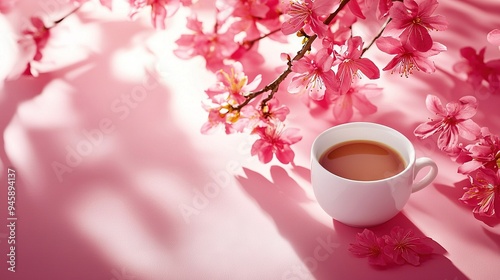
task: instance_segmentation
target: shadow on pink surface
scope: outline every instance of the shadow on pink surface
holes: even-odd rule
[[[436,189],[442,194],[446,197],[453,201],[460,207],[468,210],[471,216],[473,215],[478,220],[482,222],[486,225],[492,228],[500,224],[500,219],[498,218],[481,216],[473,213],[474,206],[467,205],[460,200],[464,193],[463,187],[470,186],[470,183],[468,179],[464,179],[451,185],[435,184]],[[500,239],[497,238],[496,242],[500,244]]]
[[[332,227],[328,227],[314,219],[300,204],[309,201],[298,183],[293,180],[281,166],[271,166],[271,172],[272,182],[257,172],[244,168],[245,176],[239,176],[237,179],[246,193],[256,201],[263,211],[271,217],[282,236],[288,241],[302,261],[302,264],[291,267],[281,275],[282,279],[309,279],[310,274],[316,279],[441,279],[468,279],[451,261],[444,256],[446,250],[433,240],[434,253],[422,260],[421,265],[417,267],[406,265],[381,268],[369,265],[367,259],[354,257],[348,250],[349,244],[355,242],[355,237],[362,229],[347,226],[334,221]],[[416,236],[424,237],[423,233],[401,212],[396,217],[382,225],[370,228],[377,235],[388,234],[394,226],[400,226],[413,231]],[[299,172],[304,173],[304,169]]]
[[[114,112],[110,107],[115,100],[121,102],[121,95],[131,95],[134,88],[142,84],[118,79],[110,72],[114,50],[132,48],[133,35],[141,34],[141,28],[133,22],[101,23],[106,33],[116,35],[107,40],[100,52],[89,57],[84,64],[48,74],[43,74],[36,80],[22,79],[6,84],[4,90],[8,97],[2,103],[2,108],[7,108],[2,115],[0,126],[2,132],[10,125],[23,132],[23,143],[29,145],[31,152],[28,166],[25,159],[17,157],[9,158],[8,151],[2,150],[0,157],[5,164],[18,170],[18,215],[20,219],[17,230],[18,271],[5,277],[6,269],[1,270],[0,279],[24,280],[29,279],[123,279],[116,275],[124,272],[123,267],[136,279],[159,279],[153,270],[163,260],[154,256],[174,254],[180,244],[179,231],[184,223],[157,200],[164,199],[172,188],[202,186],[206,178],[194,176],[192,170],[203,170],[200,161],[194,161],[184,155],[186,150],[196,153],[191,141],[175,121],[169,107],[171,93],[158,80],[137,107],[125,109],[126,104],[118,103],[121,107]],[[78,121],[76,126],[66,125],[40,128],[26,125],[18,119],[13,124],[13,117],[18,111],[20,104],[37,96],[45,97],[54,93],[44,89],[50,83],[55,81],[70,82],[71,88],[66,92],[70,101],[71,113]],[[75,149],[78,144],[89,140],[81,131],[96,131],[99,127],[99,122],[106,118],[110,120],[115,129],[101,137],[99,144],[91,146],[91,152],[58,178],[53,166],[54,161],[67,165],[68,147]],[[175,174],[184,182],[144,181],[141,175],[147,179],[150,171],[163,174]],[[65,72],[80,67],[85,70],[70,78]],[[123,28],[129,30],[126,34],[118,36]],[[145,75],[148,83],[152,77]],[[5,138],[13,145],[12,138]],[[2,199],[2,210],[6,208]],[[148,258],[148,263],[142,264]]]

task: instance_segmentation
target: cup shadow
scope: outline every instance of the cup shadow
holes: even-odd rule
[[[473,207],[463,203],[459,200],[464,193],[463,188],[466,186],[470,186],[469,179],[465,179],[455,183],[451,186],[442,184],[435,184],[436,189],[442,194],[446,197],[454,201],[459,206],[468,210],[473,214],[475,218],[482,222],[486,225],[492,228],[500,224],[500,218],[491,217],[493,218],[481,216],[472,213]]]
[[[361,232],[363,228],[355,228],[333,221],[331,227],[322,223],[308,213],[303,206],[303,202],[310,201],[300,196],[289,194],[296,193],[296,188],[302,188],[287,172],[284,168],[277,166],[272,166],[271,171],[272,182],[260,174],[247,168],[243,168],[244,175],[236,176],[236,180],[244,191],[271,217],[279,232],[290,244],[296,252],[302,263],[284,271],[280,277],[284,279],[396,279],[469,279],[444,255],[447,251],[433,240],[434,253],[423,260],[420,266],[405,265],[380,268],[369,265],[366,258],[358,258],[348,251],[349,244],[354,243],[356,234]],[[396,217],[381,225],[369,229],[380,235],[388,234],[394,226],[400,226],[406,229],[411,229],[416,235],[422,237],[426,236],[401,212]],[[301,169],[299,176],[304,176],[304,170]]]

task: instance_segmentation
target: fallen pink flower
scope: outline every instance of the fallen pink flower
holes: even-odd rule
[[[389,256],[384,253],[384,248],[386,244],[385,240],[375,235],[373,231],[365,229],[361,233],[357,233],[356,238],[356,243],[350,244],[349,251],[355,255],[359,257],[368,257],[368,262],[373,265],[384,266],[388,265],[392,261]]]
[[[406,230],[400,227],[395,227],[391,230],[390,235],[385,235],[383,238],[387,244],[384,248],[384,253],[391,257],[395,264],[400,264],[408,263],[416,266],[420,265],[420,256],[431,254],[434,249],[425,243],[431,238],[423,237],[425,238],[416,237],[412,231],[408,229]]]
[[[498,136],[490,133],[488,129],[483,129],[482,136],[477,143],[471,144],[464,147],[462,157],[456,161],[463,164],[458,168],[458,172],[462,174],[469,174],[476,170],[480,168],[485,168],[489,169],[496,170],[500,167],[500,140]]]
[[[490,169],[479,169],[475,175],[469,175],[469,179],[471,184],[469,187],[465,187],[464,190],[466,191],[460,199],[462,201],[466,204],[474,206],[473,213],[477,214],[481,216],[492,217],[498,215],[495,208],[499,207],[498,202],[500,194],[499,188],[500,184],[500,171],[498,170],[494,171]]]
[[[415,129],[414,134],[419,138],[424,139],[439,133],[437,144],[439,149],[446,152],[450,155],[456,152],[458,145],[460,136],[468,140],[475,140],[480,135],[481,131],[480,127],[471,119],[477,113],[477,102],[475,97],[471,96],[467,96],[460,98],[458,102],[450,102],[444,107],[439,98],[433,95],[428,95],[426,99],[426,105],[429,111],[433,112],[437,116],[436,120],[431,118],[428,122],[421,124]]]

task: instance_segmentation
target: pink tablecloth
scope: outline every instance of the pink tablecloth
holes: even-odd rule
[[[413,135],[414,128],[429,117],[424,101],[427,94],[434,94],[448,102],[465,95],[475,95],[479,102],[478,123],[500,135],[499,96],[474,92],[463,77],[452,72],[452,66],[459,58],[459,48],[469,45],[477,49],[487,46],[486,33],[500,26],[500,5],[496,0],[468,1],[443,1],[437,13],[447,15],[450,30],[436,34],[436,39],[449,49],[434,60],[439,70],[433,75],[416,72],[410,79],[383,72],[379,85],[384,87],[383,95],[374,100],[380,111],[367,117],[354,116],[353,121],[372,121],[398,129],[412,140],[419,156],[429,156],[439,164],[440,172],[433,184],[412,196],[403,211],[390,222],[371,229],[381,236],[397,225],[411,229],[418,235],[433,238],[435,251],[417,267],[407,265],[378,268],[368,264],[367,259],[354,257],[347,249],[362,229],[349,227],[333,221],[317,204],[310,185],[309,153],[312,141],[323,130],[335,124],[330,113],[311,112],[294,96],[282,97],[292,109],[289,125],[301,128],[303,140],[295,146],[295,165],[283,165],[275,160],[265,166],[248,153],[254,138],[247,135],[226,136],[221,132],[203,137],[199,131],[207,116],[200,105],[205,89],[214,82],[200,58],[182,62],[173,55],[174,41],[185,31],[185,9],[168,21],[166,31],[153,31],[146,13],[131,22],[119,5],[113,13],[91,4],[62,22],[51,50],[53,60],[46,63],[47,72],[34,79],[25,78],[3,82],[0,94],[1,161],[0,232],[0,279],[102,279],[109,280],[138,279],[498,279],[500,275],[500,227],[475,220],[470,207],[460,202],[464,176],[457,174],[457,164],[436,149],[435,140],[418,140]],[[7,168],[13,168],[16,174],[15,273],[8,271],[10,230],[7,209]],[[40,1],[35,4],[21,0],[25,14],[0,17],[2,31],[21,22],[32,12],[57,10],[60,1]],[[6,34],[1,44],[0,74],[5,75],[16,61],[7,51],[15,49],[15,40]],[[213,6],[202,0],[197,6],[201,16],[210,21]],[[269,60],[279,62],[279,50],[269,45]],[[489,44],[486,58],[500,57],[500,51]],[[268,79],[274,76],[273,69],[268,67]],[[74,153],[78,148],[83,156]]]

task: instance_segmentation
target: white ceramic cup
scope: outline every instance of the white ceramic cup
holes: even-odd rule
[[[411,193],[422,189],[431,183],[437,175],[438,167],[434,161],[425,157],[416,159],[415,149],[409,139],[399,132],[389,127],[375,123],[361,122],[354,122],[335,126],[321,133],[313,142],[311,158],[311,179],[314,193],[319,204],[327,214],[335,220],[350,226],[359,227],[365,227],[374,226],[386,222],[400,212],[409,199]],[[369,140],[385,144],[399,153],[406,163],[406,167],[398,174],[385,179],[370,181],[359,181],[343,178],[332,173],[319,164],[320,157],[331,147],[340,143],[353,140]],[[426,166],[430,167],[427,174],[415,183],[415,177],[420,170]]]

